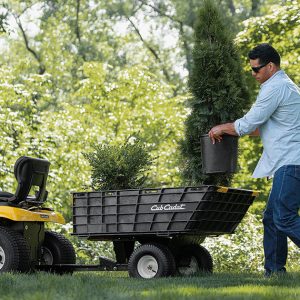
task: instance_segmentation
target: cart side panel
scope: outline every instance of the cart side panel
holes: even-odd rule
[[[202,186],[197,187],[131,190],[76,193],[73,193],[73,228],[74,235],[89,236],[94,236],[109,235],[116,236],[119,234],[137,235],[148,234],[198,234],[207,235],[233,232],[244,216],[255,197],[250,191],[235,189],[227,189],[226,192],[220,192],[217,186]]]
[[[245,215],[249,207],[253,202],[255,198],[252,191],[241,190],[237,189],[228,189],[228,192],[218,192],[218,190],[206,194],[201,201],[197,210],[193,216],[188,229],[204,230],[205,232],[228,233],[232,233]]]

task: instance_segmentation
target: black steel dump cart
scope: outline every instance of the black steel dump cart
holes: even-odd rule
[[[109,240],[114,242],[114,247],[116,255],[116,262],[105,258],[100,258],[100,264],[96,268],[100,270],[128,270],[130,277],[148,278],[170,276],[175,274],[182,275],[191,275],[197,272],[212,272],[213,262],[210,253],[198,242],[209,236],[214,236],[233,233],[257,195],[255,191],[207,185],[197,187],[165,188],[105,191],[93,192],[73,192],[73,235],[90,240],[97,241]]]

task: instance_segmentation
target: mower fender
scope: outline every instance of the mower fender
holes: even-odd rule
[[[8,219],[14,221],[31,222],[51,222],[56,223],[65,224],[65,221],[62,215],[59,213],[47,210],[43,210],[43,209],[31,211],[24,209],[15,207],[3,206],[4,207],[0,207],[0,218],[3,218]]]

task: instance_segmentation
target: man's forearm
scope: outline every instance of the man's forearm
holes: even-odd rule
[[[234,123],[227,123],[219,125],[221,127],[220,129],[222,133],[220,134],[227,134],[237,136],[239,135],[237,133],[234,126]]]

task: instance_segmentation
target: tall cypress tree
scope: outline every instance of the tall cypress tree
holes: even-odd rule
[[[191,112],[186,121],[185,138],[182,144],[182,153],[185,163],[183,174],[185,182],[192,185],[205,184],[229,185],[231,176],[227,175],[203,175],[201,171],[202,170],[201,147],[200,136],[207,133],[215,125],[228,122],[232,122],[243,115],[243,110],[249,106],[249,94],[245,83],[239,54],[233,41],[233,37],[230,27],[230,20],[226,18],[214,3],[210,0],[205,0],[199,14],[195,29],[195,43],[193,51],[193,64],[191,74],[189,78],[189,87],[192,94],[192,98],[188,102]]]

